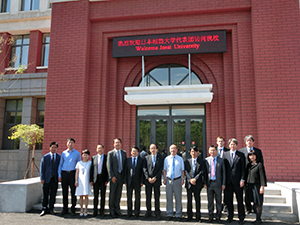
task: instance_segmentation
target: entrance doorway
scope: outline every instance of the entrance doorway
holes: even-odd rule
[[[150,143],[156,143],[159,149],[159,153],[165,155],[169,155],[169,146],[174,143],[178,148],[178,152],[181,154],[186,151],[186,158],[190,158],[189,150],[193,146],[197,146],[202,153],[202,158],[206,157],[205,128],[205,109],[204,105],[170,105],[168,106],[141,106],[137,107],[137,133],[136,144],[142,149],[148,151]]]

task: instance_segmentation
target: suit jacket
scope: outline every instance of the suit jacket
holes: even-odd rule
[[[140,152],[139,156],[143,159],[146,159],[144,158],[148,155],[146,151],[144,150]]]
[[[260,186],[267,186],[266,176],[265,174],[265,170],[263,164],[259,162],[260,163],[254,164],[256,165],[251,165],[251,163],[248,163],[246,170],[246,179],[248,184],[260,184]]]
[[[144,182],[143,165],[144,161],[143,158],[139,157],[137,159],[135,170],[135,174],[134,179],[140,184],[142,184]],[[125,176],[124,183],[126,183],[128,188],[131,184],[133,176],[132,158],[133,157],[128,157],[130,158],[127,158],[125,166]]]
[[[41,180],[45,180],[45,183],[49,183],[51,179],[52,169],[52,163],[51,156],[50,152],[49,152],[42,157],[40,167],[40,178]],[[54,163],[54,176],[55,182],[58,182],[58,169],[61,157],[60,155],[56,153],[56,155]]]
[[[216,170],[215,172],[217,187],[221,188],[223,184],[225,187],[226,181],[226,171],[224,159],[219,156],[217,156],[215,171]],[[211,157],[207,157],[206,160],[206,165],[208,173],[207,180],[207,187],[211,186],[210,185],[211,167]]]
[[[242,152],[245,156],[245,169],[248,163],[249,163],[248,156],[248,152],[247,147],[246,147],[239,149],[239,152]],[[259,158],[261,163],[264,165],[264,159],[263,161],[262,151],[260,149],[253,147],[253,150],[257,153],[258,157]]]
[[[117,152],[119,150],[114,149],[110,151],[109,150],[107,157],[107,166],[108,176],[109,182],[113,177],[117,177],[119,165],[118,161]],[[125,172],[124,174],[125,163],[127,158],[126,153],[124,150],[120,149],[122,157],[122,181],[123,183]]]
[[[238,151],[236,151],[236,153],[232,163],[231,165],[230,157],[231,151],[226,151],[228,152],[224,152],[223,159],[224,157],[226,168],[226,183],[228,184],[232,183],[234,185],[239,185],[239,184],[241,180],[245,180],[245,157],[243,153]]]
[[[224,156],[224,152],[230,151],[231,150],[225,147],[223,149],[223,154]],[[223,158],[222,156],[221,158]],[[218,151],[219,151],[219,150],[218,149]],[[219,153],[218,154],[219,156]]]
[[[90,182],[96,183],[97,181],[98,175],[98,154],[92,157],[92,161],[90,173]],[[108,180],[107,163],[107,155],[104,154],[103,156],[102,169],[102,173],[101,171],[102,176],[101,177],[103,182],[107,182]]]
[[[201,158],[196,159],[195,169],[195,173],[193,177],[193,159],[191,158],[186,160],[184,165],[185,167],[185,173],[186,179],[185,186],[188,190],[189,189],[193,186],[190,182],[190,179],[194,178],[197,180],[195,185],[198,189],[202,189],[204,184],[206,184],[206,180],[207,172],[206,166],[204,160],[200,159]]]
[[[157,154],[156,153],[156,158],[155,165],[153,168],[152,161],[152,155],[149,155],[145,157],[143,169],[144,174],[145,178],[145,185],[148,186],[160,186],[161,184],[161,179],[164,161],[164,159],[161,155]],[[156,177],[157,181],[152,184],[151,185],[147,179],[155,177]]]

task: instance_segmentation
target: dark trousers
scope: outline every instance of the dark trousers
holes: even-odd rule
[[[43,209],[48,209],[53,210],[54,208],[55,201],[57,192],[58,184],[58,182],[55,182],[54,176],[53,178],[52,176],[49,183],[44,183],[43,186],[43,199],[42,203]],[[48,206],[48,201],[49,203],[49,209]],[[49,195],[50,193],[50,197]]]
[[[216,219],[220,219],[221,218],[222,210],[222,188],[217,186],[217,182],[211,182],[209,187],[207,187],[208,208],[209,212],[209,218],[213,219],[214,207],[214,198],[216,202],[216,208],[217,210],[216,215]]]
[[[228,183],[225,190],[226,194],[226,201],[228,208],[228,219],[233,219],[234,212],[233,203],[233,193],[235,193],[238,205],[238,217],[240,220],[244,220],[245,216],[245,212],[243,202],[243,189],[242,187],[241,189],[239,185],[234,185],[230,183],[229,185]]]
[[[200,195],[201,191],[201,189],[196,188],[195,185],[192,185],[191,188],[187,189],[187,210],[188,218],[192,218],[193,217],[192,206],[192,193],[194,193],[194,197],[196,205],[196,220],[198,221],[201,217],[201,213],[200,211],[201,207],[200,203],[201,199]]]
[[[68,207],[68,188],[70,185],[71,193],[71,201],[72,205],[70,209],[75,210],[76,202],[75,189],[76,191],[75,182],[75,170],[74,170],[69,172],[63,171],[62,170],[61,178],[62,182],[61,180],[63,195],[63,210],[66,211],[67,211]]]
[[[135,197],[134,212],[135,216],[139,216],[140,212],[140,208],[141,192],[141,182],[137,182],[139,181],[133,175],[131,183],[129,186],[127,184],[127,204],[128,212],[127,210],[128,215],[132,215],[132,201],[133,189],[135,192]]]
[[[147,212],[150,213],[151,211],[151,205],[152,191],[152,187],[154,190],[155,206],[155,214],[156,216],[160,216],[160,204],[159,200],[160,196],[160,187],[159,185],[157,186],[153,186],[155,187],[150,186],[146,186],[146,204]]]
[[[248,189],[247,185],[244,186],[245,200],[246,210],[251,212],[252,210],[252,205],[249,198],[249,195],[247,194],[248,192],[247,187]]]
[[[105,206],[105,198],[106,188],[105,183],[106,181],[102,179],[102,175],[98,175],[97,180],[97,182],[93,184],[94,196],[94,212],[97,213],[98,204],[99,200],[99,191],[101,191],[100,196],[101,197],[100,204],[100,212],[104,212]]]
[[[111,180],[110,185],[109,202],[109,207],[110,213],[111,215],[115,215],[115,213],[119,214],[120,212],[120,201],[122,192],[123,182],[123,178],[122,173],[118,173],[116,176],[117,181],[114,184]]]

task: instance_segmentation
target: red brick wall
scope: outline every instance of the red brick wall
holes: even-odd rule
[[[0,33],[0,39],[1,37],[0,46],[1,44],[0,49],[1,50],[0,57],[0,74],[6,73],[5,72],[5,67],[6,69],[9,65],[10,59],[11,46],[10,43],[11,35],[8,33]]]
[[[300,169],[298,164],[300,158],[299,143],[299,124],[300,118],[299,113],[300,105],[299,87],[300,83],[299,74],[300,69],[299,44],[300,27],[299,26],[299,1],[295,0],[291,1],[260,1],[254,0],[252,3],[252,28],[253,44],[255,83],[255,88],[257,115],[258,137],[260,145],[264,153],[268,172],[274,179],[279,180],[300,181],[299,174]]]
[[[42,35],[43,35],[40,31],[36,30],[37,31],[31,31],[30,34],[30,40],[28,58],[27,73],[35,73],[36,71],[36,67],[39,66],[40,66],[41,58],[42,39]]]
[[[203,83],[213,84],[214,97],[212,102],[206,105],[207,145],[214,144],[217,136],[221,135],[228,139],[235,136],[239,141],[239,148],[244,146],[243,139],[246,134],[253,134],[256,140],[256,146],[263,150],[269,180],[282,180],[299,181],[299,172],[294,171],[293,176],[285,177],[286,171],[277,166],[277,171],[271,166],[282,161],[287,169],[290,164],[295,171],[297,169],[296,161],[293,165],[287,156],[282,153],[282,144],[286,143],[296,149],[297,124],[293,122],[299,120],[296,105],[294,110],[286,112],[294,99],[295,90],[297,63],[299,51],[299,41],[293,36],[283,44],[269,33],[273,32],[285,33],[276,29],[278,25],[291,34],[292,24],[299,24],[299,10],[296,6],[296,1],[286,6],[284,11],[279,13],[286,21],[280,23],[274,13],[282,8],[279,0],[264,3],[253,1],[194,1],[190,0],[186,1],[173,0],[151,1],[118,0],[101,2],[90,2],[85,0],[53,4],[52,15],[51,42],[47,86],[45,129],[45,142],[58,141],[60,145],[60,151],[65,149],[66,138],[72,137],[76,138],[76,149],[81,150],[87,148],[94,154],[97,143],[105,144],[106,152],[113,148],[112,140],[119,136],[123,141],[123,147],[128,153],[131,146],[135,144],[136,122],[136,107],[128,105],[124,100],[124,87],[137,86],[141,79],[141,57],[112,58],[112,38],[118,36],[197,31],[206,30],[227,30],[227,53],[192,54],[192,70],[199,76]],[[173,56],[157,56],[145,57],[146,72],[163,63],[177,63],[187,66],[187,55],[177,55]],[[280,155],[281,161],[272,154],[270,149],[276,149],[276,155]],[[298,152],[293,152],[294,161],[300,158]],[[284,110],[277,103],[278,98],[280,104],[288,107]],[[273,48],[280,43],[280,50]],[[292,134],[284,130],[292,128]],[[271,24],[266,22],[272,15]],[[270,44],[268,41],[272,36],[274,40]],[[290,9],[292,13],[291,18],[287,13]],[[269,82],[263,82],[267,77]],[[281,90],[282,82],[285,88]],[[49,151],[45,147],[44,152]],[[279,124],[281,129],[277,130]],[[281,138],[283,133],[285,138]]]

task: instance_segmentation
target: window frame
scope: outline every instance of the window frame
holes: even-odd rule
[[[11,5],[11,0],[1,0],[1,13],[10,13]]]
[[[39,10],[40,5],[40,1],[38,0],[22,0],[21,3],[21,11],[27,11]],[[25,6],[28,1],[30,1],[30,4],[29,8],[31,9],[27,9],[25,10]],[[33,4],[35,3],[39,4],[37,6],[37,8],[32,8],[36,5]]]
[[[43,34],[42,43],[41,56],[41,60],[40,65],[46,67],[48,67],[49,58],[50,42],[50,33],[45,33]],[[47,58],[47,63],[45,66],[45,61],[46,47],[47,49],[48,54],[46,60]],[[45,41],[47,40],[47,37],[49,37],[49,42]]]
[[[30,39],[30,35],[28,34],[25,35],[18,35],[13,37],[13,42],[11,46],[10,66],[14,68],[18,68],[20,64],[21,65],[25,65],[27,68],[28,63],[29,49]],[[27,55],[27,59],[26,64],[22,64],[23,57],[24,47],[27,47],[28,45]],[[19,48],[20,46],[20,55],[14,63],[13,60],[14,55],[15,57],[14,50],[15,49]],[[20,39],[21,39],[21,44],[17,44],[17,40]],[[28,43],[24,44],[24,40],[27,39],[28,36]],[[16,62],[19,62],[19,65],[16,66]],[[18,59],[19,57],[19,61]]]

